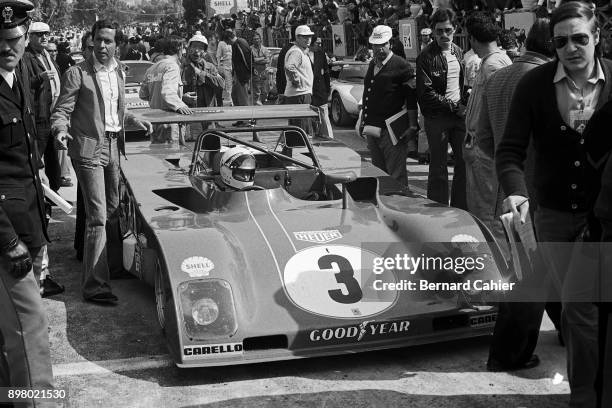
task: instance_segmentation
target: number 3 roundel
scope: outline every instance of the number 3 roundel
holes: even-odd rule
[[[396,282],[395,277],[392,272],[386,272],[382,275],[376,275],[372,272],[373,260],[379,256],[372,252],[355,247],[339,245],[310,247],[295,254],[287,263],[284,268],[283,283],[289,296],[294,303],[301,308],[318,315],[341,318],[357,318],[366,317],[381,313],[393,305],[398,295],[396,291],[378,291],[374,289],[374,281],[380,279],[384,282]]]

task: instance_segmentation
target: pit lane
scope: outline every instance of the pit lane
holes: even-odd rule
[[[399,407],[561,407],[567,405],[569,389],[567,381],[552,381],[556,374],[566,377],[564,349],[559,346],[551,322],[545,318],[537,351],[543,363],[536,369],[511,373],[488,373],[484,365],[488,351],[488,338],[481,338],[347,356],[308,359],[209,369],[178,369],[170,360],[163,337],[157,324],[153,289],[136,280],[112,281],[113,290],[120,299],[118,307],[102,307],[82,301],[79,288],[81,265],[73,256],[74,215],[65,215],[55,208],[49,232],[53,243],[49,246],[50,268],[53,276],[66,287],[66,293],[44,301],[50,320],[50,333],[53,366],[57,387],[68,389],[69,398],[64,406],[73,407]],[[424,194],[428,167],[412,161],[408,164],[412,189]],[[361,153],[367,161],[365,142],[354,135],[352,129],[335,129],[336,138]],[[74,199],[75,187],[61,189],[60,193],[70,200]]]

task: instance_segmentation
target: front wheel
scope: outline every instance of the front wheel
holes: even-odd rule
[[[156,262],[155,283],[155,296],[157,313],[158,317],[158,321],[163,332],[165,330],[167,321],[167,306],[170,299],[170,295],[168,279],[164,274],[160,263],[159,258]]]
[[[344,107],[341,97],[338,93],[334,93],[332,97],[331,106],[331,119],[334,125],[339,126],[346,126],[350,124],[350,116]]]

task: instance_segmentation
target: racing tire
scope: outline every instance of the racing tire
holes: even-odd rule
[[[337,126],[346,126],[350,125],[351,121],[351,117],[346,110],[342,102],[340,95],[337,92],[332,95],[330,114],[332,123]]]
[[[171,304],[171,292],[169,289],[169,285],[168,278],[164,274],[159,259],[156,261],[155,284],[155,293],[156,307],[158,319],[158,322],[163,332],[165,332],[168,316],[168,305]]]

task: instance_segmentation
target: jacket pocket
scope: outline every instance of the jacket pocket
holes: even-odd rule
[[[12,222],[18,222],[23,219],[27,218],[27,214],[25,188],[21,185],[0,185],[0,204]]]
[[[18,111],[0,112],[0,125],[2,129],[9,129],[0,139],[0,148],[10,148],[22,144],[25,136],[22,131],[18,131],[18,126],[22,126],[22,120],[21,113]]]

